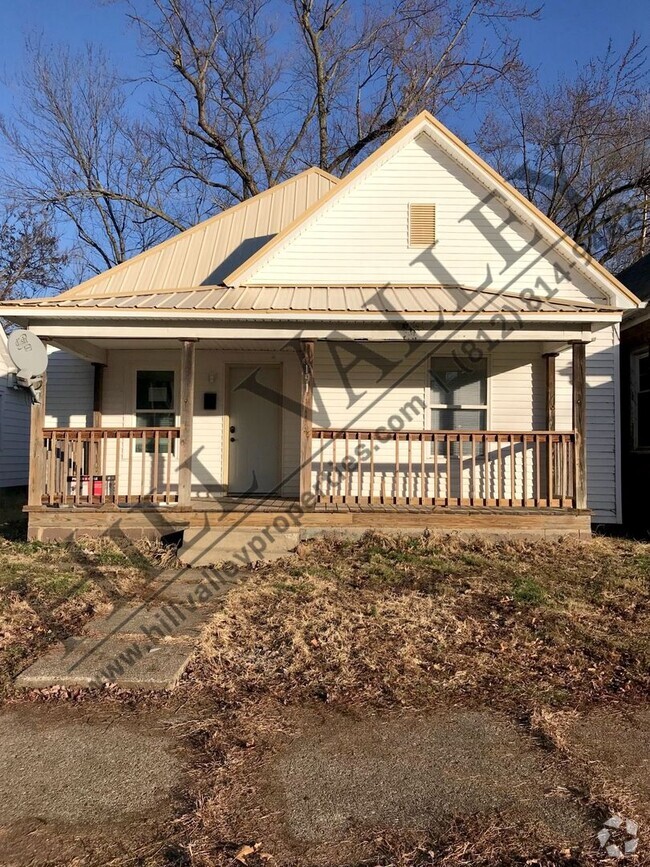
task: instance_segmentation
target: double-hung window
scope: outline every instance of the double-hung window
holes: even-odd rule
[[[140,428],[171,428],[175,426],[174,389],[174,371],[138,370],[136,376],[136,426]],[[159,437],[159,453],[163,454],[169,451],[169,439],[165,437]],[[149,454],[154,451],[154,438],[149,436],[146,440],[146,450]],[[137,452],[142,452],[142,439],[136,442],[136,448]]]
[[[646,349],[633,353],[631,357],[631,388],[633,448],[640,451],[650,450],[650,350]]]
[[[487,359],[481,359],[476,362],[467,361],[467,368],[462,368],[454,357],[435,356],[430,359],[430,398],[431,426],[432,430],[451,431],[483,431],[487,429],[488,403],[488,374]]]

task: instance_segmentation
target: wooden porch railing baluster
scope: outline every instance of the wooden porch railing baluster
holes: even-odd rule
[[[380,432],[359,430],[313,429],[312,438],[317,442],[322,467],[325,444],[331,443],[335,477],[329,494],[321,488],[319,501],[353,502],[361,504],[385,503],[482,507],[575,507],[575,484],[573,475],[575,432],[404,431]],[[336,462],[336,439],[345,440],[345,462],[339,472]],[[356,442],[358,459],[356,475],[349,467],[349,441]],[[382,445],[394,442],[394,460],[386,462],[386,450],[375,451],[378,440]],[[368,487],[364,487],[364,462],[361,455],[368,461]],[[406,453],[401,450],[406,440]],[[387,477],[391,488],[387,493]],[[413,442],[421,451],[414,451]],[[429,476],[433,489],[429,491]]]
[[[43,430],[43,450],[44,470],[40,502],[46,505],[74,505],[78,506],[103,505],[107,503],[129,504],[137,500],[150,499],[154,502],[177,502],[178,495],[172,492],[172,463],[180,433],[179,428],[77,428],[52,428]],[[142,451],[140,489],[140,496],[135,495],[133,489],[133,455],[139,445]],[[147,469],[152,469],[153,474],[150,492],[146,487]],[[126,475],[126,492],[121,494],[121,480]],[[163,454],[160,446],[164,440],[167,444],[167,451]],[[122,443],[127,446],[128,454],[122,455]],[[153,450],[147,453],[147,443],[153,443]],[[168,463],[162,468],[160,463],[164,458]]]
[[[363,479],[362,460],[361,456],[362,452],[360,446],[360,432],[357,431],[355,437],[357,444],[356,450],[357,462],[357,494],[354,502],[359,503],[362,496],[363,486]]]
[[[425,466],[426,461],[425,450],[425,437],[423,433],[419,433],[420,451],[420,479],[419,496],[418,500],[419,504],[424,505],[427,496]]]
[[[365,504],[380,503],[457,506],[546,507],[576,508],[575,464],[576,437],[574,432],[403,431],[327,430],[313,429],[311,442],[316,441],[320,472],[319,501]],[[180,432],[178,428],[63,428],[43,429],[40,503],[47,505],[131,504],[137,501],[176,503],[179,499],[173,485]],[[345,456],[341,467],[337,463],[337,440],[344,440]],[[139,481],[134,470],[134,454],[141,453]],[[391,463],[384,446],[394,444],[394,459]],[[331,463],[323,458],[324,447],[331,448]],[[350,443],[355,443],[356,470],[350,452]],[[478,443],[483,450],[479,471]],[[152,473],[151,484],[146,483],[147,473]],[[506,495],[508,471],[511,481]],[[490,493],[494,479],[494,497]]]

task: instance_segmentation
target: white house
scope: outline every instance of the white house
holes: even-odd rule
[[[618,414],[619,328],[623,311],[638,306],[639,300],[426,111],[418,116],[341,181],[313,168],[58,296],[3,305],[2,315],[94,366],[94,419],[75,411],[77,389],[90,389],[87,381],[49,374],[46,417],[35,408],[29,514],[31,536],[60,538],[79,532],[222,531],[225,526],[281,527],[290,519],[304,533],[326,528],[430,528],[547,533],[589,533],[590,524],[620,521],[620,426]],[[53,392],[64,393],[72,410],[61,411]]]

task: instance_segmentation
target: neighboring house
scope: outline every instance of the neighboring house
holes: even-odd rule
[[[429,114],[422,113],[341,181],[313,168],[52,299],[4,304],[2,315],[94,365],[94,420],[53,415],[37,420],[29,520],[31,537],[60,538],[83,532],[163,533],[178,530],[224,533],[228,527],[258,528],[258,542],[297,524],[305,535],[325,529],[423,528],[551,534],[589,533],[591,523],[620,523],[619,329],[623,311],[639,306],[637,298]],[[47,389],[64,389],[75,406],[77,380],[59,381],[52,372]]]
[[[624,317],[621,334],[621,397],[623,428],[622,432],[623,450],[623,516],[625,524],[631,527],[650,529],[650,516],[646,497],[650,482],[650,307],[650,254],[647,254],[618,275],[618,279],[632,291],[646,304],[641,310],[631,311]]]
[[[0,323],[0,497],[5,498],[9,496],[9,490],[26,488],[29,468],[29,428],[31,399],[28,393],[22,389],[15,389],[13,382],[13,375],[17,371],[7,351],[7,337]],[[12,495],[19,495],[19,490],[12,491]]]

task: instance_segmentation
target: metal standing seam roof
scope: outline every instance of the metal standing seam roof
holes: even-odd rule
[[[517,313],[544,312],[548,313],[609,312],[615,308],[560,300],[540,300],[534,309],[529,300],[515,293],[501,293],[495,290],[474,290],[461,286],[437,286],[407,285],[380,287],[346,285],[342,286],[294,286],[198,287],[173,291],[110,296],[77,297],[64,295],[25,303],[24,306],[45,308],[111,310],[165,310],[244,313],[276,312],[329,313],[454,313],[482,311],[488,313],[506,312]]]
[[[336,178],[317,168],[312,167],[285,181],[178,234],[156,246],[63,293],[61,297],[103,297],[148,291],[172,289],[179,286],[220,285],[229,271],[245,261],[271,238],[301,215],[338,182]]]

